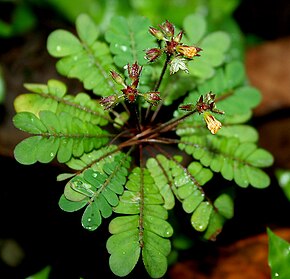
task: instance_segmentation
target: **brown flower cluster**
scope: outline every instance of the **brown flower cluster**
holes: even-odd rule
[[[224,112],[216,108],[215,99],[215,95],[211,91],[204,96],[201,96],[195,105],[191,104],[188,104],[180,106],[179,108],[183,110],[190,111],[196,111],[200,114],[203,114],[204,119],[206,123],[207,127],[211,132],[212,134],[216,134],[222,126],[221,122],[216,119],[210,112],[212,112],[220,114],[224,114]]]
[[[100,100],[100,104],[107,110],[112,108],[124,99],[130,103],[134,103],[138,96],[142,96],[146,101],[152,105],[156,106],[161,99],[159,92],[152,92],[140,93],[138,90],[139,79],[142,71],[142,67],[136,61],[133,65],[127,64],[127,69],[128,73],[131,83],[127,85],[123,77],[114,71],[110,72],[113,79],[116,83],[122,85],[124,89],[121,89],[122,93],[119,95],[115,94],[105,97]]]
[[[180,31],[175,37],[175,29],[172,23],[171,24],[167,19],[164,23],[159,25],[160,30],[153,27],[149,27],[149,31],[157,40],[165,42],[165,46],[160,48],[152,48],[147,50],[146,53],[145,58],[151,62],[155,61],[158,58],[165,52],[170,58],[171,56],[174,60],[179,58],[179,62],[184,60],[181,59],[192,59],[196,56],[200,56],[199,53],[202,49],[198,47],[185,45],[181,42],[183,34],[183,31]]]

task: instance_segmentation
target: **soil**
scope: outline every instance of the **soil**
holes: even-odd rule
[[[79,213],[71,214],[62,212],[58,206],[58,200],[63,191],[63,184],[55,182],[55,178],[62,171],[61,166],[55,164],[26,166],[19,165],[13,158],[13,151],[16,144],[23,139],[23,133],[14,128],[11,120],[14,114],[13,101],[17,95],[25,92],[23,83],[28,82],[46,83],[48,79],[54,78],[63,79],[55,70],[55,60],[47,54],[45,45],[48,34],[57,28],[72,29],[71,24],[53,14],[40,21],[36,30],[19,37],[8,39],[1,39],[0,61],[6,84],[6,93],[5,101],[0,108],[0,164],[4,182],[1,183],[0,210],[1,225],[0,234],[0,277],[6,279],[23,279],[49,264],[54,268],[50,278],[79,278],[78,273],[86,279],[96,278],[103,273],[103,278],[113,278],[108,266],[108,256],[105,246],[104,235],[108,235],[106,223],[96,232],[88,232],[81,227]],[[277,2],[276,9],[284,17],[272,22],[268,34],[262,32],[263,28],[253,24],[258,30],[250,29],[251,18],[254,21],[255,8],[249,9],[250,1],[244,1],[236,16],[246,34],[253,33],[263,39],[261,43],[247,48],[245,61],[250,83],[261,91],[263,97],[260,105],[254,110],[252,122],[260,134],[259,142],[260,146],[270,151],[275,157],[274,165],[266,170],[272,178],[272,184],[266,190],[245,189],[239,190],[235,208],[235,217],[227,223],[221,235],[215,243],[197,243],[192,250],[181,252],[177,262],[169,268],[167,278],[228,279],[270,279],[270,272],[267,262],[267,244],[266,227],[270,227],[286,240],[290,241],[290,220],[284,217],[289,215],[290,205],[277,183],[274,173],[277,168],[290,169],[290,31],[283,25],[288,17],[288,28],[290,7],[287,1]],[[142,267],[138,267],[129,278],[147,278]],[[82,89],[78,81],[73,81],[69,86],[70,92],[78,92]],[[4,253],[5,249],[14,254],[10,257]],[[267,8],[263,17],[260,12],[260,19],[265,19],[267,15]],[[41,10],[39,19],[44,17],[45,13]],[[258,6],[260,1],[254,1]],[[246,9],[248,13],[246,22]],[[192,233],[187,234],[192,237]]]

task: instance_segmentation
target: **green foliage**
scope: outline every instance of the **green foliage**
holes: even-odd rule
[[[113,65],[113,59],[109,49],[108,45],[103,42],[98,41],[99,31],[97,27],[91,19],[86,15],[80,15],[76,22],[76,27],[79,38],[73,34],[65,30],[56,30],[51,33],[48,38],[47,43],[48,52],[54,57],[61,58],[57,63],[57,70],[63,75],[72,78],[76,78],[83,82],[85,88],[92,91],[96,94],[102,96],[106,96],[113,92],[119,92],[118,87],[112,81],[109,76],[109,71],[116,69]]]
[[[128,173],[127,169],[129,168],[130,164],[126,155],[120,153],[113,156],[109,157],[106,164],[103,159],[103,165],[101,169],[97,163],[98,162],[92,162],[77,175],[70,180],[65,186],[64,193],[60,198],[59,205],[64,211],[70,212],[78,210],[86,206],[85,210],[82,217],[82,223],[83,227],[89,230],[95,230],[100,226],[102,219],[110,217],[112,213],[112,207],[117,206],[119,202],[118,195],[123,194],[123,189]],[[105,153],[101,155],[108,155]],[[97,156],[93,158],[98,158]]]
[[[0,37],[4,38],[8,38],[17,36],[22,35],[35,27],[37,21],[36,16],[32,10],[32,6],[28,4],[24,1],[19,2],[13,3],[13,7],[11,12],[10,13],[10,21],[8,21],[0,19]],[[0,3],[0,8],[2,4],[2,9],[5,9],[5,3]]]
[[[289,277],[289,273],[290,269],[289,270],[290,254],[290,244],[286,241],[277,235],[270,229],[268,227],[267,231],[269,242],[268,262],[271,269],[271,278],[276,278],[285,279]]]
[[[290,171],[285,169],[280,169],[280,168],[276,170],[275,174],[278,181],[278,183],[285,195],[288,200],[290,201]]]
[[[225,193],[222,194],[212,203],[205,194],[202,186],[212,179],[213,174],[208,168],[203,168],[201,164],[197,162],[190,163],[187,168],[183,167],[178,161],[168,159],[164,156],[159,154],[154,158],[148,159],[147,166],[156,184],[159,188],[165,202],[164,207],[170,209],[174,207],[174,194],[181,203],[185,213],[191,213],[191,223],[194,229],[201,232],[205,232],[204,236],[208,239],[213,239],[220,231],[225,220],[233,217],[233,202],[230,196]]]
[[[106,30],[105,37],[106,41],[110,43],[110,50],[113,55],[114,53],[114,62],[118,67],[122,67],[127,64],[133,64],[136,60],[139,65],[144,65],[148,62],[144,57],[144,50],[150,48],[154,42],[154,40],[147,30],[150,23],[149,19],[140,17],[132,17],[127,20],[123,17],[119,16],[115,16],[112,20],[107,31]]]
[[[197,85],[214,76],[217,67],[224,63],[226,57],[225,52],[230,48],[230,36],[226,33],[221,31],[217,31],[209,33],[207,32],[208,25],[206,19],[202,16],[198,14],[192,14],[184,18],[183,23],[183,28],[185,35],[184,41],[188,44],[198,44],[198,46],[202,48],[202,58],[196,57],[194,63],[188,63],[188,76],[184,77],[176,76],[177,81],[173,85],[169,76],[164,80],[160,90],[166,98],[164,98],[164,105],[170,105],[177,99],[184,95],[189,90],[195,89]]]
[[[174,229],[168,217],[169,212],[175,209],[176,203],[180,203],[194,230],[200,233],[203,239],[214,241],[222,230],[224,223],[234,215],[234,191],[236,186],[264,188],[270,184],[269,175],[262,169],[273,164],[273,155],[258,146],[258,132],[248,122],[252,115],[252,110],[261,100],[259,91],[249,85],[242,62],[230,56],[232,37],[223,30],[212,30],[207,18],[199,14],[188,14],[178,27],[167,20],[156,29],[148,18],[134,15],[127,17],[116,16],[108,24],[103,37],[100,27],[85,13],[76,18],[76,33],[60,30],[52,31],[47,40],[47,51],[57,59],[56,65],[58,72],[67,78],[77,78],[86,91],[71,95],[63,82],[52,79],[45,84],[25,84],[27,92],[18,96],[14,103],[16,114],[13,119],[15,127],[31,135],[16,145],[14,152],[15,159],[22,164],[47,163],[57,160],[73,171],[59,174],[57,181],[66,181],[59,203],[60,208],[68,213],[83,210],[81,225],[90,232],[97,229],[103,224],[103,218],[112,218],[109,225],[110,236],[107,242],[107,249],[110,255],[109,264],[113,273],[118,276],[126,276],[133,270],[138,262],[142,261],[150,277],[159,278],[166,274]],[[215,179],[216,173],[220,173],[225,180],[232,181],[220,186]],[[215,190],[208,194],[209,187]]]
[[[146,269],[149,275],[153,278],[159,278],[163,276],[167,269],[167,257],[170,251],[170,242],[167,238],[173,235],[173,230],[170,224],[166,220],[168,216],[167,210],[162,206],[163,200],[158,188],[147,169],[139,168],[135,168],[130,175],[125,186],[126,189],[120,198],[120,202],[114,211],[120,214],[126,214],[126,216],[118,217],[112,220],[109,226],[109,230],[113,235],[107,240],[107,250],[111,254],[109,262],[112,270],[117,276],[124,276],[130,273],[136,264],[141,254]]]
[[[49,277],[50,272],[51,270],[51,266],[47,266],[43,268],[43,269],[32,275],[31,275],[25,279],[48,279]]]

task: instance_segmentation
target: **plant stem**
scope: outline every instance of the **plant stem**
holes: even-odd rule
[[[173,129],[175,127],[183,120],[191,115],[197,111],[195,110],[189,112],[182,116],[171,120],[154,128],[153,129],[149,128],[136,135],[132,138],[126,141],[119,145],[119,149],[127,146],[131,146],[145,141],[149,142],[149,138],[152,143],[154,138],[157,142],[157,138],[160,133],[166,132]],[[162,140],[164,144],[165,143],[163,138]],[[160,138],[159,141],[160,143]],[[169,142],[172,143],[174,142]]]
[[[160,86],[162,81],[168,65],[168,63],[170,60],[171,55],[167,55],[166,58],[165,62],[162,69],[160,76],[153,90],[155,92],[157,92]],[[152,107],[151,103],[150,105],[147,109],[145,117],[145,121],[146,120]],[[153,114],[154,118],[152,121],[152,117],[150,122],[153,122],[158,112]],[[161,106],[158,106],[158,111],[159,111],[162,105],[161,103]]]

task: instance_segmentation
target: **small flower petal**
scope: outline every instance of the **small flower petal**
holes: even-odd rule
[[[216,119],[215,118],[214,116],[207,112],[204,113],[204,118],[207,125],[207,127],[210,131],[212,134],[216,134],[222,126],[221,122]]]
[[[199,56],[198,52],[202,50],[201,49],[193,46],[182,45],[178,45],[176,48],[176,51],[186,58],[191,59],[195,56]]]

